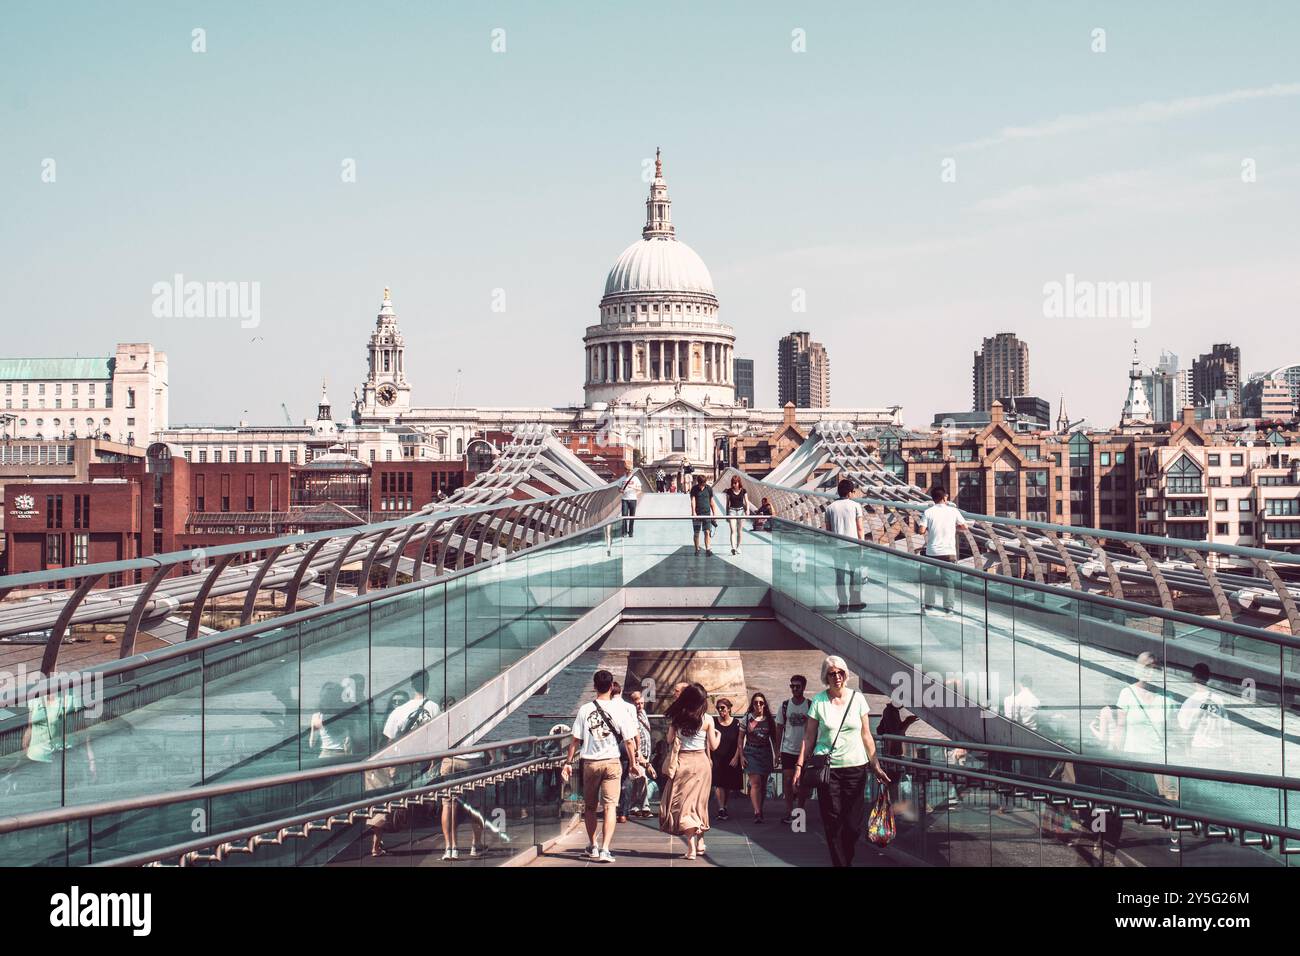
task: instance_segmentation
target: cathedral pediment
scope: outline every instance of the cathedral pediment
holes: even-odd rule
[[[649,418],[662,417],[692,416],[709,417],[714,417],[714,410],[679,398],[650,409],[647,413]]]

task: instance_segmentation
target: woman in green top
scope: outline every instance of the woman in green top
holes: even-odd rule
[[[869,728],[869,706],[864,696],[847,687],[847,666],[842,658],[833,655],[825,658],[821,668],[821,678],[827,689],[812,698],[807,720],[803,744],[795,769],[794,786],[799,788],[804,767],[812,756],[825,756],[830,767],[828,784],[818,784],[818,799],[825,835],[833,866],[852,866],[858,838],[863,829],[865,812],[866,770],[869,765],[881,785],[891,782],[878,761],[874,739]]]

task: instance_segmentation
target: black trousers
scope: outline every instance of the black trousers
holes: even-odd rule
[[[622,499],[622,517],[635,517],[638,501],[634,499]],[[634,532],[634,521],[625,520],[623,523],[623,532],[624,536],[632,536]]]
[[[818,800],[825,835],[833,867],[847,867],[852,865],[858,841],[864,830],[866,797],[865,792],[867,768],[866,764],[854,767],[830,768],[830,784],[818,786]]]

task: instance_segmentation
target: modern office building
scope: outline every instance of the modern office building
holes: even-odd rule
[[[1193,362],[1191,382],[1195,406],[1212,406],[1220,394],[1226,401],[1228,408],[1227,417],[1238,417],[1240,412],[1242,378],[1240,348],[1224,343],[1213,345],[1211,352],[1202,354]]]
[[[1173,422],[1180,419],[1182,408],[1187,407],[1185,389],[1180,391],[1180,381],[1185,381],[1187,377],[1179,378],[1178,355],[1162,350],[1158,364],[1142,376],[1142,384],[1150,406],[1152,420],[1157,423]]]
[[[736,358],[734,362],[734,379],[736,383],[736,397],[737,403],[745,407],[752,408],[756,406],[754,376],[754,361],[750,359]]]
[[[1018,339],[1014,333],[999,333],[992,337],[984,338],[980,351],[974,354],[973,367],[973,411],[988,411],[994,402],[1008,396],[1022,396],[1029,392],[1029,346]]]
[[[792,332],[780,340],[778,348],[778,403],[783,407],[789,402],[800,408],[825,408],[830,406],[830,374],[828,353],[823,345],[812,340],[810,332]]]
[[[1270,372],[1254,374],[1244,385],[1242,391],[1242,414],[1247,417],[1279,421],[1289,421],[1297,415],[1300,397],[1300,364],[1277,368]]]

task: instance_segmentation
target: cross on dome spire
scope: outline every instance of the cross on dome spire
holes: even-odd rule
[[[670,239],[675,238],[675,230],[671,220],[671,201],[668,194],[666,183],[663,178],[661,151],[657,146],[655,161],[655,177],[651,184],[649,195],[646,201],[646,224],[643,230],[643,239],[665,238]]]

